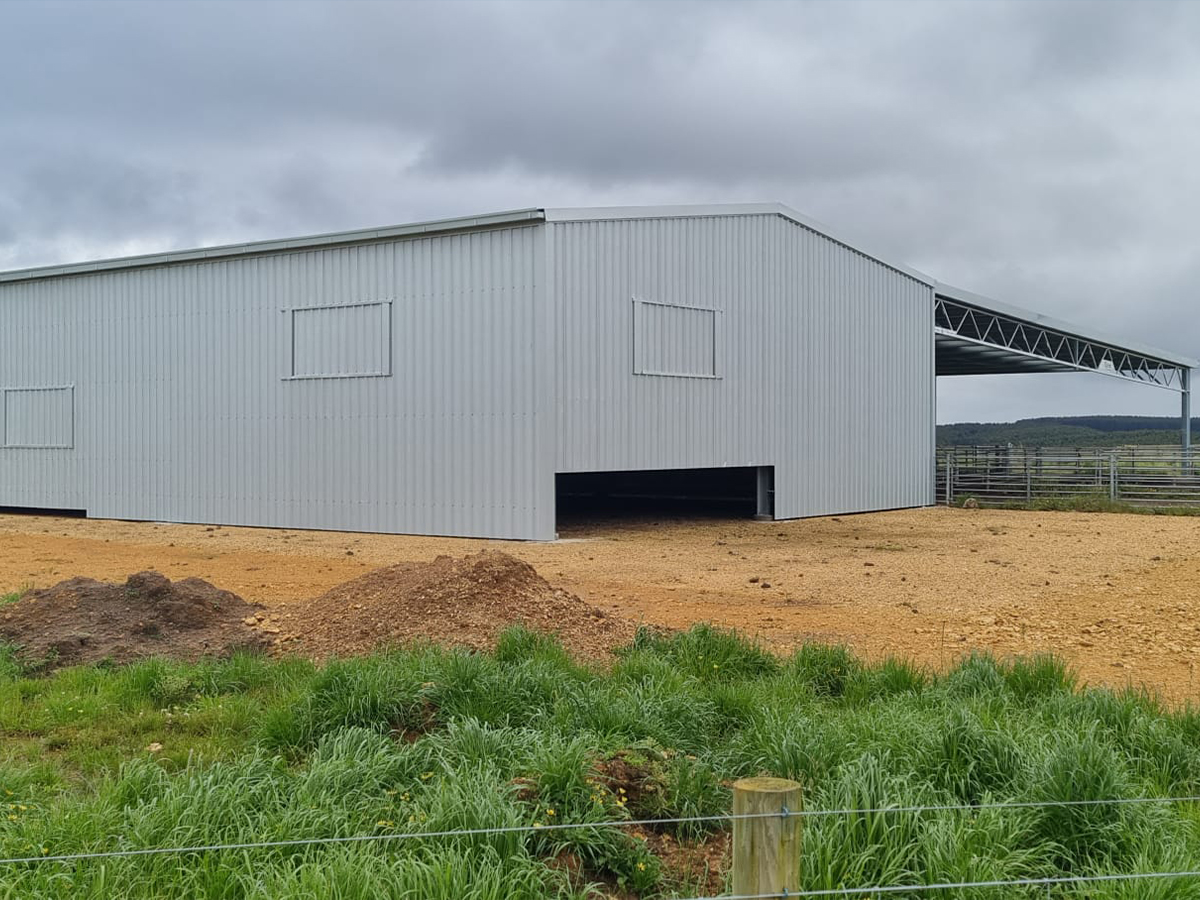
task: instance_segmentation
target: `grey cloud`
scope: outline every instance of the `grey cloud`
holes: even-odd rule
[[[124,223],[151,220],[186,220],[186,202],[195,188],[194,179],[185,172],[144,167],[131,160],[69,152],[62,155],[51,155],[29,161],[13,196],[18,207],[42,206],[42,223],[51,230],[101,229],[115,221]]]
[[[1191,232],[1200,179],[1192,170],[1200,139],[1193,101],[1200,84],[1200,4],[1119,2],[571,3],[99,3],[5,4],[0,38],[0,153],[0,266],[49,263],[71,256],[296,234],[517,206],[778,199],[861,239],[874,249],[964,287],[1182,352],[1200,348],[1195,298],[1200,282]],[[1135,411],[1164,403],[1156,392],[1125,392],[1104,379],[946,379],[941,410],[1056,411]]]

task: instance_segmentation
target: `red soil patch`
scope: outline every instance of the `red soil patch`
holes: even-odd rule
[[[688,894],[716,897],[725,892],[725,874],[731,864],[730,847],[731,835],[727,832],[717,832],[695,841],[681,840],[666,832],[645,831],[638,829],[632,835],[645,841],[649,849],[662,863],[664,879],[686,890]]]
[[[642,808],[647,801],[647,794],[655,793],[658,789],[653,780],[653,774],[649,764],[630,758],[631,754],[623,751],[610,758],[597,760],[593,765],[593,780],[639,815]]]

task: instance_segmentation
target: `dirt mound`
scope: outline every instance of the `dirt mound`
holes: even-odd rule
[[[238,648],[264,648],[271,640],[263,631],[249,625],[262,608],[196,577],[173,582],[157,572],[146,571],[131,575],[123,585],[76,577],[45,589],[31,591],[16,602],[0,609],[0,636],[19,647],[21,657],[31,666],[49,669],[104,660],[123,662],[156,655],[190,659],[205,655],[226,655]]]
[[[528,564],[499,551],[486,551],[461,558],[439,556],[430,563],[396,565],[378,569],[336,587],[311,601],[279,609],[278,621],[283,633],[278,642],[288,651],[318,658],[364,653],[382,644],[394,644],[422,638],[482,650],[490,649],[501,631],[515,624],[557,635],[568,650],[583,658],[604,659],[614,648],[629,642],[637,629],[633,622],[608,615],[569,593],[553,588]]]

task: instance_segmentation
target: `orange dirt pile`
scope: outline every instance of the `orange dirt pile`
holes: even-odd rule
[[[119,663],[159,655],[192,659],[206,655],[226,655],[239,648],[262,648],[268,643],[265,634],[248,626],[261,607],[196,577],[174,582],[155,572],[147,571],[130,576],[124,584],[105,583],[87,578],[74,578],[45,589],[31,591],[15,602],[0,609],[0,637],[18,646],[21,659],[35,668],[48,669],[107,660]]]
[[[175,579],[198,576],[265,605],[278,618],[310,598],[379,567],[496,549],[529,563],[553,583],[615,617],[676,630],[704,621],[753,634],[784,654],[805,640],[843,641],[871,660],[897,655],[942,670],[976,649],[1000,655],[1058,653],[1090,684],[1147,686],[1175,703],[1200,703],[1200,517],[939,508],[777,522],[703,518],[633,517],[563,521],[560,541],[545,543],[0,515],[0,594],[49,585],[75,575],[122,582],[128,573],[151,568]]]
[[[275,643],[285,651],[319,659],[367,652],[379,646],[424,639],[482,650],[493,648],[498,634],[512,625],[521,624],[533,630],[555,634],[572,654],[589,659],[604,659],[613,648],[629,642],[637,629],[633,622],[598,611],[570,593],[553,588],[528,564],[500,551],[486,551],[460,558],[439,556],[430,563],[401,564],[379,569],[334,587],[319,597],[278,609],[274,618],[282,633]]]

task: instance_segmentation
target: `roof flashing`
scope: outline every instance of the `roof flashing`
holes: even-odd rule
[[[895,263],[867,249],[859,242],[843,233],[778,202],[612,207],[548,208],[544,210],[546,222],[573,222],[683,218],[775,215],[820,235],[846,248],[886,267],[931,287],[937,284],[935,279],[907,265]]]
[[[511,225],[533,224],[544,220],[543,210],[532,208],[496,213],[434,220],[391,226],[328,233],[290,238],[245,242],[182,250],[21,269],[0,272],[0,283],[25,281],[98,272],[193,262],[224,258],[291,252],[458,231],[467,231]]]

